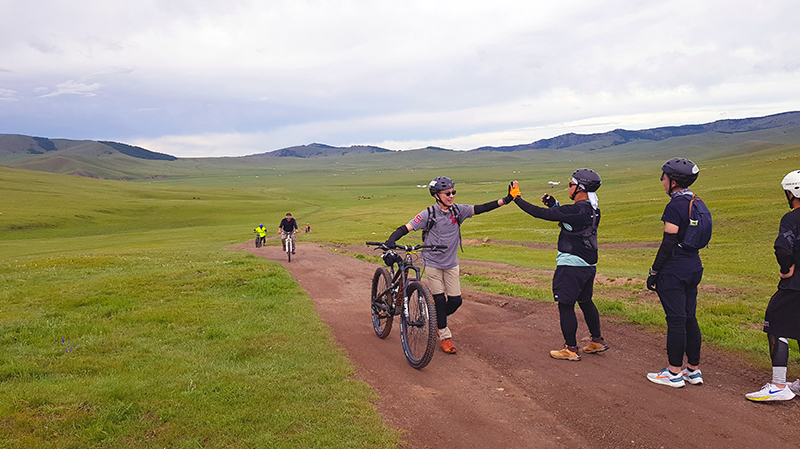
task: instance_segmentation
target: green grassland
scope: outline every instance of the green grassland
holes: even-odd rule
[[[599,234],[601,251],[598,269],[606,281],[598,284],[595,297],[606,320],[624,320],[663,332],[663,311],[641,286],[664,228],[659,218],[668,199],[658,179],[662,162],[672,156],[691,157],[702,169],[694,190],[707,202],[715,218],[713,243],[702,252],[705,274],[699,314],[706,342],[749,354],[757,363],[767,367],[766,341],[760,329],[764,308],[778,281],[772,247],[780,217],[788,210],[779,183],[785,173],[800,166],[800,138],[766,130],[739,137],[728,135],[696,136],[592,151],[454,152],[431,150],[305,159],[291,158],[188,159],[126,168],[136,181],[107,181],[0,167],[0,413],[3,423],[0,440],[5,447],[394,447],[402,443],[400,433],[384,425],[371,405],[376,395],[364,384],[350,378],[354,370],[314,312],[310,300],[280,265],[224,247],[253,239],[252,229],[261,222],[275,229],[286,211],[314,230],[300,240],[351,245],[384,238],[432,202],[426,188],[419,188],[435,176],[448,175],[457,182],[458,202],[476,204],[504,197],[509,180],[519,179],[524,197],[533,202],[546,191],[566,202],[565,183],[574,168],[592,167],[604,177],[599,194],[603,217]],[[505,243],[465,245],[463,259],[501,262],[542,272],[554,268],[555,250],[530,248],[525,243],[555,244],[557,225],[533,219],[512,205],[468,220],[462,229],[465,240],[496,239]],[[513,277],[508,272],[468,267],[463,278],[467,286],[539,301],[550,301],[548,276]],[[562,186],[550,187],[547,181],[562,181]]]

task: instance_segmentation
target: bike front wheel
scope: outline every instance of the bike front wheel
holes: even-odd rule
[[[408,298],[408,312],[401,312],[401,338],[405,355],[410,365],[416,369],[421,369],[429,363],[433,356],[437,339],[437,322],[435,306],[431,296],[427,288],[417,282],[410,282],[406,291]]]
[[[392,307],[393,301],[393,296],[389,288],[391,284],[390,279],[390,275],[387,269],[380,267],[375,271],[372,282],[371,308],[373,328],[377,336],[382,339],[388,336],[391,330],[393,322],[393,311]]]

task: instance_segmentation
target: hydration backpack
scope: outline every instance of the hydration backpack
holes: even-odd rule
[[[697,250],[701,249],[707,246],[711,238],[712,232],[712,219],[711,214],[705,203],[696,195],[692,194],[692,198],[689,204],[689,225],[686,230],[683,240],[679,245],[683,248]]]
[[[436,222],[435,215],[435,210],[434,206],[430,206],[427,208],[428,216],[426,225],[422,232],[422,239],[424,245],[426,242],[429,231],[432,229]],[[459,209],[453,204],[453,212],[456,221],[459,228],[459,246],[461,246],[461,240],[460,227],[462,222],[459,213]],[[463,247],[461,247],[462,253],[463,251]]]

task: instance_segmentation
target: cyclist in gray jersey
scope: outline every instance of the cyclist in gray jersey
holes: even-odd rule
[[[428,284],[436,305],[438,333],[445,353],[455,353],[456,349],[452,341],[452,334],[447,325],[447,317],[455,312],[462,303],[457,252],[461,244],[460,226],[463,221],[475,215],[495,209],[512,201],[510,196],[480,205],[458,204],[454,203],[456,191],[454,183],[449,177],[437,177],[430,182],[429,191],[436,201],[434,205],[422,211],[406,224],[398,227],[384,244],[390,248],[403,236],[413,230],[423,230],[423,239],[425,245],[447,245],[447,250],[434,252],[424,251],[423,256]]]

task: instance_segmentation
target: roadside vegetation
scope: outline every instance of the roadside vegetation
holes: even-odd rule
[[[509,180],[519,179],[524,197],[533,203],[546,191],[564,202],[567,177],[577,167],[593,167],[604,177],[601,189],[600,263],[595,298],[606,319],[626,321],[663,332],[663,312],[655,296],[642,286],[664,228],[659,219],[667,200],[658,180],[661,162],[676,155],[691,158],[702,168],[694,189],[710,206],[716,224],[712,244],[701,252],[705,268],[698,315],[706,342],[749,355],[756,363],[768,368],[766,340],[760,328],[765,306],[778,281],[772,247],[780,216],[788,210],[778,183],[788,170],[800,167],[800,147],[766,135],[760,141],[727,142],[682,140],[643,146],[636,152],[601,150],[590,152],[551,151],[503,153],[426,151],[310,159],[284,158],[165,161],[160,179],[121,182],[0,168],[0,314],[0,442],[6,447],[398,447],[403,436],[383,424],[372,405],[376,395],[363,383],[351,378],[354,370],[314,312],[310,300],[280,265],[225,247],[254,239],[253,228],[261,222],[274,230],[287,211],[314,230],[298,239],[350,248],[367,240],[382,240],[431,202],[425,184],[436,175],[448,175],[457,182],[458,202],[477,204],[505,196]],[[531,218],[513,205],[473,218],[463,227],[464,259],[506,264],[491,268],[466,262],[464,276],[466,286],[537,301],[550,301],[550,272],[554,267],[557,225]],[[375,258],[365,245],[362,258]]]

